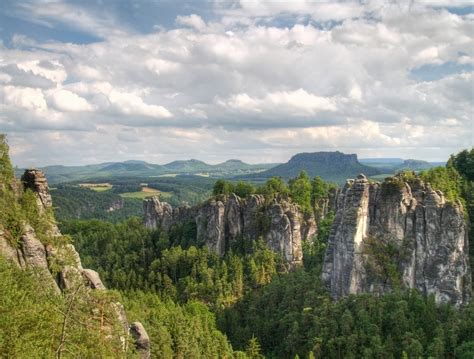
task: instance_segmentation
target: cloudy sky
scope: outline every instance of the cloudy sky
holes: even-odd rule
[[[287,161],[294,153],[336,149],[364,157],[395,157],[445,160],[450,154],[473,145],[474,137],[473,111],[474,9],[470,2],[383,3],[379,1],[361,3],[335,3],[307,1],[176,1],[172,0],[90,1],[1,0],[0,5],[0,132],[7,133],[13,159],[17,165],[82,164],[133,159],[162,163],[177,159],[197,158],[213,163],[237,157],[250,163]]]

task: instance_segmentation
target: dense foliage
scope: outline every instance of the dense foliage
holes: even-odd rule
[[[73,236],[76,248],[81,254],[84,265],[96,269],[106,284],[113,288],[124,290],[146,290],[160,294],[162,298],[169,299],[183,303],[189,300],[199,300],[214,308],[223,307],[241,298],[245,291],[268,283],[276,273],[279,265],[279,258],[260,241],[246,242],[242,239],[235,243],[232,251],[222,258],[193,242],[195,238],[195,229],[191,226],[174,227],[168,234],[147,230],[138,218],[134,218],[115,224],[99,221],[67,221],[61,226],[62,231]]]
[[[126,306],[129,320],[137,320],[143,323],[152,341],[151,350],[152,358],[233,358],[233,350],[225,335],[217,329],[215,315],[211,313],[206,305],[198,301],[190,301],[182,305],[176,303],[170,300],[163,300],[156,293],[140,291],[134,291],[124,294],[124,305]]]
[[[142,212],[142,200],[133,198],[123,198],[109,190],[102,192],[98,192],[90,189],[67,185],[59,185],[51,191],[52,199],[54,204],[56,217],[59,221],[71,219],[98,219],[116,222],[134,216],[139,216]]]
[[[445,196],[448,201],[454,201],[460,199],[461,193],[461,188],[460,176],[454,167],[449,165],[446,167],[435,167],[420,173],[420,178],[424,181],[430,183],[433,188],[441,190]]]
[[[219,320],[221,328],[229,337],[235,348],[243,348],[253,335],[259,339],[263,352],[270,358],[292,358],[298,355],[302,358],[312,357],[321,358],[442,358],[446,357],[471,358],[474,354],[474,304],[460,311],[448,305],[438,307],[432,298],[427,299],[415,292],[397,292],[380,297],[368,294],[348,297],[335,302],[330,299],[315,274],[303,270],[278,277],[267,286],[251,293],[236,305],[224,311]]]
[[[90,301],[86,302],[74,291],[66,292],[62,295],[58,295],[53,291],[44,286],[34,273],[22,270],[11,264],[6,263],[0,256],[0,352],[3,357],[11,358],[76,357],[90,358],[95,357],[122,357],[122,345],[117,341],[110,340],[107,336],[110,332],[105,332],[104,323],[113,323],[107,320],[115,314],[108,312],[92,314]],[[105,308],[104,303],[109,303],[117,300],[117,296],[112,292],[105,293],[97,291],[91,293],[93,304]],[[112,328],[118,333],[122,328]]]

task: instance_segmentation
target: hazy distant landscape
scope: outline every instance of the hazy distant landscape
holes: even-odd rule
[[[388,159],[383,158],[358,160],[355,155],[346,155],[340,152],[299,153],[284,164],[260,164],[250,165],[238,160],[231,160],[213,166],[197,160],[182,160],[160,165],[139,161],[130,161],[81,166],[50,166],[42,168],[53,187],[52,194],[59,219],[79,218],[100,218],[116,221],[133,215],[141,216],[141,200],[149,196],[158,195],[163,200],[175,205],[186,203],[193,205],[205,200],[211,193],[216,179],[223,178],[236,182],[244,180],[258,185],[273,177],[281,177],[287,180],[296,176],[304,169],[311,177],[320,176],[323,180],[341,185],[349,178],[355,178],[358,174],[363,173],[373,179],[382,181],[387,177],[405,170],[420,171],[445,164],[440,162],[434,163],[418,160]],[[17,174],[21,177],[22,169],[16,169]]]

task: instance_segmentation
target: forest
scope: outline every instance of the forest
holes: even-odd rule
[[[145,228],[139,216],[113,222],[98,219],[82,220],[62,220],[59,224],[65,241],[71,241],[80,254],[84,267],[96,269],[110,292],[107,298],[96,297],[97,302],[119,300],[124,304],[129,319],[142,321],[150,336],[152,357],[161,358],[453,358],[474,358],[474,302],[460,309],[447,304],[437,306],[433,296],[425,297],[415,290],[397,288],[387,295],[360,294],[333,301],[321,281],[322,264],[333,218],[333,213],[318,219],[318,233],[303,245],[303,266],[290,271],[280,254],[270,250],[263,241],[238,238],[227,253],[221,258],[196,240],[196,225],[192,222],[174,226],[167,232]],[[50,297],[29,271],[22,271],[0,259],[0,351],[8,357],[41,357],[43,353],[53,353],[58,341],[62,310],[72,307],[69,297]],[[317,177],[311,179],[304,171],[287,183],[280,178],[272,178],[259,187],[249,183],[218,180],[212,189],[214,197],[224,196],[233,192],[243,197],[258,193],[267,199],[284,194],[300,205],[303,210],[317,213],[320,199],[325,198],[334,187]],[[448,201],[461,200],[467,209],[465,217],[474,218],[474,149],[452,156],[446,166],[427,170],[417,175],[445,193]],[[17,229],[23,219],[31,222],[39,235],[47,235],[42,217],[35,209],[33,193],[26,191],[18,205],[8,207],[13,194],[7,187],[13,171],[4,148],[1,154],[3,183],[1,200],[2,212],[0,223],[4,228]],[[101,338],[90,335],[83,325],[70,327],[70,340],[76,343],[75,352],[85,357],[121,356]],[[87,308],[76,305],[72,314],[78,322],[87,321]],[[415,176],[414,172],[406,172],[401,176]],[[97,324],[93,319],[88,328]]]
[[[190,352],[193,342],[182,343],[190,338],[183,332],[178,334],[175,324],[166,319],[168,311],[193,308],[207,318],[212,328],[200,334],[208,336],[205,340],[223,345],[211,344],[223,357],[226,350],[253,358],[451,358],[472,358],[474,354],[474,305],[459,309],[446,305],[436,305],[433,297],[426,298],[416,291],[400,289],[381,297],[368,294],[347,297],[337,302],[332,301],[320,280],[322,261],[332,219],[331,215],[320,221],[318,234],[304,246],[304,265],[295,271],[288,271],[279,255],[266,248],[262,241],[247,242],[242,238],[233,245],[232,250],[223,257],[210,253],[204,245],[195,242],[195,225],[191,223],[170,229],[169,233],[145,229],[139,217],[115,224],[98,221],[63,221],[61,230],[71,235],[86,265],[98,270],[108,286],[121,292],[131,313],[146,324],[152,338],[152,351],[158,357],[178,357],[215,355],[205,354],[196,347]],[[260,187],[244,182],[216,181],[213,190],[214,197],[234,192],[243,197],[257,193],[272,197],[277,193],[285,193],[307,211],[314,209],[320,198],[325,197],[332,186],[317,177],[312,180],[303,172],[287,183],[278,178],[272,178]],[[474,150],[462,152],[450,159],[446,167],[433,168],[420,173],[420,177],[445,193],[448,201],[461,200],[468,210],[466,215],[473,219],[473,176]],[[416,176],[413,172],[405,172],[404,177]]]

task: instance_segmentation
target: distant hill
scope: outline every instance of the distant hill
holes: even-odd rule
[[[255,167],[255,165],[251,165],[237,159],[231,159],[221,163],[214,166],[217,167],[230,170],[231,169],[246,169]]]
[[[359,159],[359,161],[360,163],[369,165],[372,164],[400,164],[404,162],[404,159],[400,158],[361,158],[363,159]]]
[[[369,176],[379,174],[379,170],[375,168],[361,164],[358,160],[356,154],[345,154],[337,151],[335,152],[325,152],[303,153],[298,154],[292,157],[288,162],[259,173],[241,177],[255,180],[264,179],[275,176],[279,176],[286,179],[294,177],[298,175],[300,171],[305,170],[310,177],[319,176],[325,180],[339,183],[343,183],[348,178],[353,178],[361,172]]]
[[[141,172],[139,173],[148,172],[156,172],[161,170],[161,166],[149,164],[145,162],[137,161],[128,161],[124,162],[113,163],[100,169],[101,172],[108,172],[112,174],[125,173],[129,174],[131,172]]]
[[[132,160],[121,162],[108,162],[99,164],[80,166],[64,166],[60,165],[48,166],[41,168],[45,173],[50,184],[54,184],[75,181],[84,181],[93,179],[102,180],[113,178],[120,178],[127,177],[131,178],[144,177],[156,177],[166,175],[202,175],[219,178],[222,177],[231,177],[264,171],[278,164],[249,164],[245,163],[240,160],[232,159],[219,164],[213,165],[194,159],[190,160],[180,160],[171,162],[164,165],[153,164],[143,161]],[[21,175],[25,169],[17,169],[17,177]]]
[[[444,164],[436,163],[431,163],[426,161],[410,159],[406,159],[403,163],[399,165],[397,169],[402,170],[412,170],[419,171],[427,169],[441,165],[445,165]]]
[[[194,159],[189,160],[177,160],[162,166],[168,170],[178,172],[187,172],[191,173],[207,171],[212,168],[212,166],[202,161]]]
[[[395,173],[399,171],[406,170],[422,171],[423,170],[438,166],[443,166],[447,163],[443,162],[430,162],[421,160],[413,159],[391,158],[367,158],[363,159],[360,159],[359,162],[374,167],[387,174]]]

